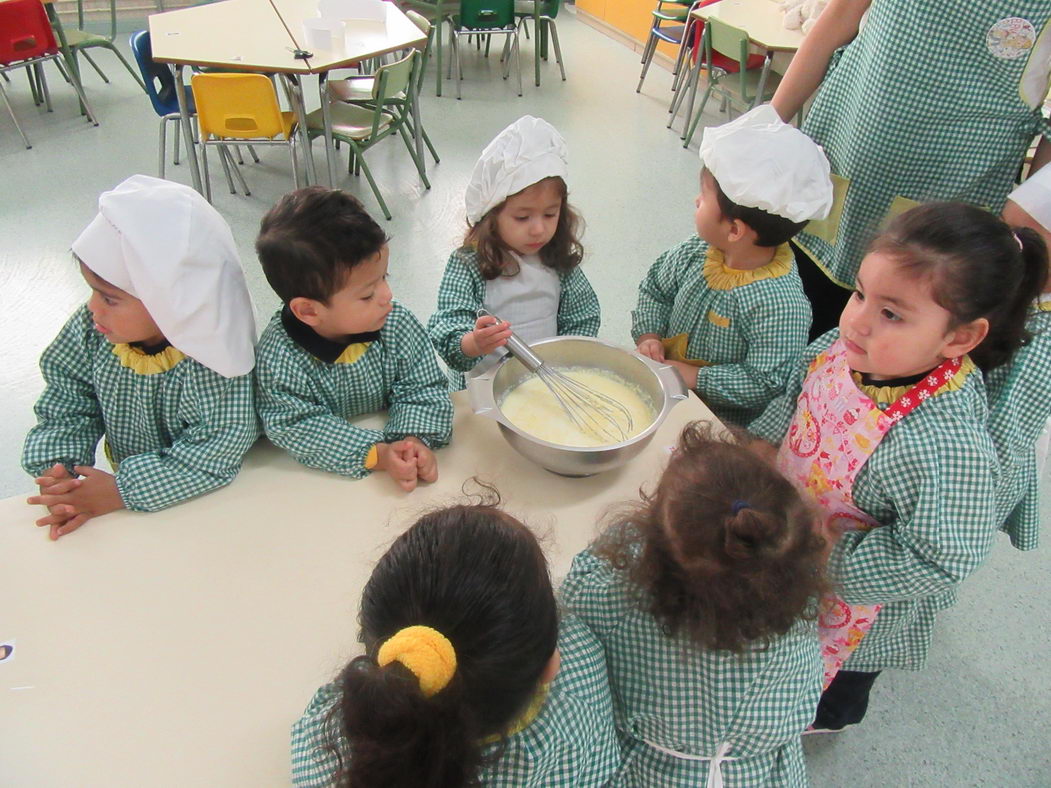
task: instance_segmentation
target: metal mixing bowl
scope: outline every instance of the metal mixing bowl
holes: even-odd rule
[[[594,338],[577,336],[563,336],[538,341],[530,347],[547,363],[555,367],[577,366],[596,368],[613,372],[637,387],[649,398],[656,414],[654,421],[642,432],[623,442],[597,447],[571,447],[545,441],[519,429],[505,418],[498,405],[506,393],[530,374],[520,362],[509,356],[495,362],[477,374],[467,376],[467,388],[474,413],[496,419],[504,437],[515,450],[550,471],[566,476],[589,476],[623,465],[643,450],[673,407],[688,396],[688,390],[674,368]]]

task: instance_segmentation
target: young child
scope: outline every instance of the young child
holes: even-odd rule
[[[1031,306],[1025,327],[1030,337],[1009,362],[986,373],[985,378],[990,408],[989,429],[997,448],[1002,470],[1002,478],[998,495],[1000,509],[998,516],[1015,547],[1021,550],[1035,549],[1038,544],[1040,517],[1039,485],[1045,468],[1051,427],[1051,279],[1044,283],[1043,291]],[[1002,217],[1021,239],[1024,235],[1022,228],[1034,231],[1044,240],[1046,246],[1051,245],[1051,167],[1046,166],[1033,174],[1011,194],[1002,212]],[[1026,248],[1036,249],[1036,242],[1030,242]]]
[[[806,344],[812,314],[787,243],[810,219],[826,217],[831,205],[832,191],[828,163],[820,149],[798,130],[782,122],[772,108],[765,104],[722,126],[705,130],[701,146],[701,191],[696,200],[696,235],[659,256],[640,285],[632,332],[639,353],[674,365],[686,381],[721,420],[743,425],[754,419],[783,388],[792,364]]]
[[[244,455],[259,435],[250,374],[254,363],[255,328],[252,307],[230,229],[216,210],[191,188],[137,174],[99,197],[99,213],[71,246],[92,295],[87,304],[76,311],[40,359],[46,387],[35,407],[38,423],[27,435],[22,457],[23,468],[35,477],[41,493],[27,501],[49,507],[49,513],[36,524],[49,527],[52,540],[67,535],[93,517],[120,509],[156,511],[228,484],[239,470]],[[105,435],[104,449],[116,473],[112,475],[94,466],[98,440]]]
[[[386,471],[404,490],[413,491],[419,480],[430,482],[437,478],[437,464],[433,450],[448,444],[452,427],[452,407],[446,385],[422,326],[411,312],[393,301],[387,278],[389,249],[387,237],[354,196],[340,191],[311,186],[286,195],[263,218],[256,249],[268,282],[285,305],[272,318],[259,341],[256,380],[259,413],[268,438],[307,466],[359,479],[373,470]],[[347,419],[386,409],[389,415],[383,431],[353,425]]]
[[[383,786],[387,788],[482,786],[604,786],[620,761],[602,650],[582,625],[570,616],[560,623],[545,558],[531,531],[493,505],[456,505],[427,514],[396,540],[379,562],[363,592],[359,619],[365,654],[350,661],[334,682],[320,688],[292,732],[292,767],[295,786]]]
[[[506,128],[485,148],[472,173],[465,197],[469,227],[463,246],[451,255],[439,289],[437,310],[428,321],[428,333],[439,354],[450,369],[450,381],[455,390],[464,388],[463,374],[472,370],[484,358],[499,359],[512,329],[528,344],[546,337],[566,335],[597,336],[600,322],[599,303],[588,281],[578,267],[584,254],[578,239],[580,219],[567,200],[567,147],[563,138],[547,121],[526,115]],[[506,322],[475,314],[480,307]]]
[[[1000,219],[982,209],[959,203],[929,203],[900,214],[873,243],[859,270],[855,292],[842,314],[839,326],[809,345],[787,390],[750,429],[780,446],[778,467],[819,503],[827,529],[844,531],[830,556],[829,571],[841,599],[828,600],[820,623],[827,687],[819,707],[815,728],[837,730],[863,719],[872,683],[884,668],[920,669],[926,661],[936,612],[953,605],[957,586],[985,560],[998,525],[995,496],[999,462],[986,428],[988,409],[980,369],[993,369],[1008,359],[1020,343],[1027,309],[1042,285],[1047,263],[1026,231],[1016,236]]]
[[[805,785],[806,775],[800,736],[812,719],[821,689],[815,618],[822,581],[825,540],[815,531],[815,516],[790,483],[744,447],[711,437],[710,431],[696,423],[685,429],[655,492],[620,516],[589,549],[577,555],[562,588],[563,601],[602,642],[609,672],[616,722],[623,749],[622,765],[612,786]]]

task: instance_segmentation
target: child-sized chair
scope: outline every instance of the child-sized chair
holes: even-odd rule
[[[75,59],[80,54],[92,66],[105,83],[109,84],[109,79],[94,60],[89,55],[86,50],[99,47],[108,49],[113,53],[145,92],[146,88],[144,82],[128,62],[113,42],[116,38],[117,18],[116,0],[109,0],[110,32],[108,36],[84,31],[84,4],[82,0],[78,4],[78,28],[66,32],[67,41]]]
[[[527,22],[534,17],[534,7],[537,2],[541,3],[539,20],[541,27],[540,31],[534,31],[535,35],[546,36],[549,32],[554,49],[556,61],[560,68],[562,81],[566,81],[566,73],[559,42],[556,20],[563,0],[515,0],[515,13],[519,20],[519,27],[525,30],[528,38],[528,31]],[[546,60],[546,50],[544,54]]]
[[[43,66],[47,60],[54,60],[75,90],[87,117],[95,126],[99,125],[88,103],[76,73],[66,74],[61,55],[45,10],[40,0],[4,0],[0,5],[0,73],[25,67],[34,75],[42,93],[48,112],[53,111]],[[4,87],[4,83],[0,80],[0,94],[27,149],[33,147],[19,123]]]
[[[165,177],[166,130],[168,122],[174,122],[174,141],[173,164],[177,165],[179,161],[180,112],[174,75],[168,65],[156,63],[152,58],[152,50],[150,34],[146,29],[132,34],[130,38],[130,46],[144,82],[146,92],[156,113],[160,117],[158,170],[160,179]],[[192,116],[196,111],[191,90],[183,85],[189,111]]]
[[[281,111],[273,84],[267,77],[260,74],[215,73],[211,74],[195,74],[190,82],[198,116],[206,196],[210,202],[211,194],[207,151],[209,146],[232,147],[251,141],[253,145],[282,145],[288,147],[292,165],[293,188],[297,188],[300,180],[294,135],[295,117],[292,111]],[[235,166],[234,170],[247,196],[250,192],[240,172]],[[226,159],[221,157],[221,163],[227,168]]]
[[[364,158],[364,152],[395,132],[400,135],[426,188],[431,188],[423,165],[407,132],[411,105],[403,98],[399,101],[398,96],[409,96],[418,76],[418,70],[422,70],[422,53],[414,50],[401,60],[380,67],[374,74],[373,93],[368,106],[337,101],[329,104],[333,139],[347,144],[350,149],[348,168],[355,173],[363,170],[385,217],[390,220],[392,215]],[[306,118],[308,135],[311,140],[324,134],[324,120],[321,108],[310,113]]]
[[[673,76],[677,79],[682,66],[683,50],[691,26],[689,16],[694,0],[658,0],[657,6],[651,13],[652,18],[650,32],[644,48],[642,62],[643,66],[636,92],[640,92],[658,44],[663,41],[679,47],[680,51],[673,69]]]
[[[498,35],[507,36],[511,52],[505,44],[504,68],[503,79],[508,79],[510,71],[510,54],[515,57],[518,82],[518,97],[522,96],[521,62],[519,48],[518,29],[515,13],[514,0],[461,0],[459,17],[454,20],[454,28],[452,32],[452,41],[458,75],[457,84],[457,100],[461,99],[461,86],[463,75],[458,39],[463,36],[483,34],[487,36]]]
[[[749,67],[749,36],[745,30],[729,25],[714,17],[707,19],[703,40],[705,56],[704,66],[707,73],[708,84],[699,106],[691,118],[699,71],[697,70],[691,85],[683,136],[683,147],[689,146],[705,106],[712,93],[717,91],[723,99],[732,120],[734,103],[747,111],[772,96],[781,78],[769,69],[765,69],[766,77],[760,94],[760,83],[763,79],[764,68]],[[714,63],[714,53],[721,54],[737,63],[739,71],[731,74]]]

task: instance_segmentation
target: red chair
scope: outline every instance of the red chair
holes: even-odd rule
[[[6,0],[0,3],[0,72],[28,67],[32,68],[43,93],[48,112],[53,111],[42,64],[49,60],[54,60],[76,92],[88,118],[94,125],[98,125],[75,73],[68,73],[64,67],[61,54],[45,10],[40,0]],[[3,85],[0,80],[0,94],[27,148],[32,148],[28,138],[20,126]]]

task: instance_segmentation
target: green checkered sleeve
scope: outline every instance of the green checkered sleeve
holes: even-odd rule
[[[748,426],[748,430],[758,437],[776,446],[780,444],[788,430],[796,411],[797,401],[807,375],[808,367],[816,356],[827,349],[839,336],[839,329],[832,329],[804,348],[789,371],[782,390]]]
[[[434,348],[450,369],[460,372],[470,371],[479,361],[479,357],[469,357],[462,352],[461,341],[463,336],[474,329],[478,309],[482,307],[485,294],[485,283],[478,269],[477,252],[463,248],[452,253],[448,262],[439,287],[437,309],[428,321],[427,331]]]
[[[857,505],[883,524],[871,530],[845,533],[835,547],[829,562],[830,575],[837,581],[843,600],[857,604],[876,604],[923,597],[943,592],[962,582],[984,561],[991,547],[996,530],[995,492],[998,466],[993,444],[985,429],[984,387],[977,372],[970,375],[961,390],[942,393],[923,403],[889,431],[857,476],[853,493]]]
[[[447,446],[452,432],[453,409],[447,378],[438,365],[434,350],[423,327],[411,312],[405,311],[399,321],[398,331],[396,369],[388,396],[389,400],[388,420],[383,432],[384,442],[392,442],[410,436],[417,437],[433,449]]]
[[[702,265],[707,246],[699,237],[694,236],[677,246],[662,253],[652,265],[640,284],[636,308],[633,312],[632,338],[636,343],[643,334],[655,334],[663,338],[668,335],[669,324],[679,287],[689,267]]]
[[[744,357],[739,363],[722,363],[700,368],[697,373],[696,391],[707,403],[744,409],[761,409],[784,391],[796,360],[806,347],[811,318],[809,303],[793,275],[759,282],[741,289],[741,299],[752,301],[738,313],[736,328],[746,348]]]
[[[338,701],[341,693],[336,683],[329,683],[318,689],[301,717],[294,724],[291,731],[291,765],[292,783],[297,788],[330,788],[333,784],[339,762],[334,747],[339,738],[335,735],[339,728],[338,720],[334,715],[338,710]]]
[[[560,275],[561,288],[559,307],[557,318],[557,332],[559,336],[577,335],[594,337],[598,335],[600,324],[600,306],[596,295],[585,274],[577,267]]]
[[[34,477],[58,463],[64,465],[72,476],[74,465],[94,466],[96,447],[105,430],[101,407],[95,392],[91,374],[94,350],[90,341],[91,319],[87,309],[83,307],[73,315],[41,357],[40,368],[46,386],[34,409],[38,422],[27,435],[22,454],[22,467]]]
[[[322,400],[321,386],[309,356],[264,335],[257,350],[256,384],[259,415],[268,438],[306,466],[355,478],[362,478],[370,474],[364,463],[372,447],[385,440],[382,431],[354,426]]]
[[[116,483],[126,507],[138,511],[156,511],[229,484],[239,471],[245,454],[259,436],[251,374],[226,379],[187,357],[173,371],[181,374],[178,408],[179,428],[171,445],[165,448],[135,454],[120,461],[116,475]]]

